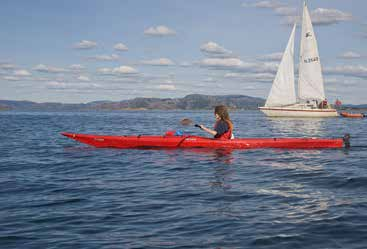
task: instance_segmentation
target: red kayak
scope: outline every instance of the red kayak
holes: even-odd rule
[[[141,149],[156,148],[169,148],[173,149],[180,148],[218,148],[241,149],[270,148],[301,149],[341,148],[344,146],[349,147],[349,134],[345,135],[344,138],[237,138],[229,140],[222,140],[218,139],[187,135],[179,136],[172,135],[160,136],[139,135],[135,136],[110,136],[102,135],[80,134],[68,133],[64,132],[60,134],[82,143],[101,148]]]
[[[344,117],[351,118],[363,118],[367,116],[363,113],[353,113],[341,112],[340,115]]]

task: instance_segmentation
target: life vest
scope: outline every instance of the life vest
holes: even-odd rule
[[[234,137],[232,133],[232,130],[230,129],[228,124],[227,123],[228,127],[228,131],[227,131],[222,134],[218,136],[216,134],[215,138],[217,139],[226,140],[233,139]],[[216,127],[219,121],[216,122],[214,127]]]
[[[231,130],[228,130],[228,131],[222,134],[218,137],[217,138],[217,139],[221,139],[226,140],[232,139],[232,135],[233,135]]]

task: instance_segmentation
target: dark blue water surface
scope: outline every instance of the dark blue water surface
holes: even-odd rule
[[[339,137],[347,132],[352,134],[351,149],[299,150],[262,149],[225,152],[218,150],[139,150],[95,149],[61,136],[58,132],[65,131],[80,133],[115,134],[162,134],[169,129],[184,129],[187,133],[204,134],[193,127],[180,127],[178,121],[187,117],[210,127],[214,121],[212,111],[189,112],[177,111],[126,111],[122,112],[80,112],[70,113],[0,112],[0,248],[7,248],[348,248],[367,248],[367,119],[332,118],[328,119],[270,119],[255,111],[232,112],[236,137],[287,137],[292,136]]]

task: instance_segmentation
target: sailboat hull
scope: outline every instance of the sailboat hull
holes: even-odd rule
[[[272,117],[309,117],[312,118],[337,117],[338,114],[336,110],[324,105],[326,98],[324,88],[324,84],[320,60],[318,51],[318,47],[309,12],[305,2],[304,4],[302,23],[299,68],[298,73],[299,77],[298,84],[298,93],[295,97],[294,76],[294,63],[293,58],[294,36],[295,25],[292,31],[289,41],[280,63],[270,92],[264,107],[259,109],[266,115]],[[319,108],[320,100],[324,108]],[[297,104],[296,99],[300,100]]]
[[[260,109],[266,116],[273,117],[297,117],[314,118],[335,117],[339,116],[338,115],[337,111],[334,109],[311,109],[303,108],[281,107],[260,107]]]

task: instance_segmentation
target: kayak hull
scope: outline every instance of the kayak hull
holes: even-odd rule
[[[101,148],[139,149],[152,148],[169,148],[173,149],[180,148],[217,148],[240,149],[273,148],[296,149],[311,149],[334,148],[341,148],[344,146],[344,142],[343,138],[239,138],[228,140],[222,140],[218,139],[187,135],[181,136],[149,136],[145,135],[131,136],[113,136],[84,134],[79,134],[63,132],[61,134],[76,141],[96,147]]]
[[[362,113],[355,113],[341,112],[340,115],[347,118],[362,118],[366,117],[366,115]]]

